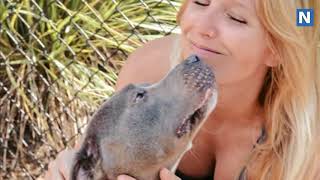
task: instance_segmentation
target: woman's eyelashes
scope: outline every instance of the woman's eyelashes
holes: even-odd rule
[[[232,20],[238,22],[236,23],[247,24],[247,21],[245,20],[243,20],[239,18],[237,18],[229,14],[226,15]]]
[[[197,1],[194,1],[195,4],[202,6],[209,6],[209,3],[205,3]]]

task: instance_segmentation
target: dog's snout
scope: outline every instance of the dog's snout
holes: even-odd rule
[[[185,61],[182,72],[183,76],[184,84],[190,89],[194,92],[195,90],[204,91],[209,88],[211,88],[214,86],[215,80],[214,74],[212,69],[203,61],[202,61],[200,57],[196,55],[190,55]]]
[[[200,58],[198,56],[194,55],[193,55],[189,57],[188,56],[187,63],[188,64],[192,64],[200,61]]]

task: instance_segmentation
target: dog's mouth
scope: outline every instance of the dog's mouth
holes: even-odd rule
[[[179,138],[193,131],[196,127],[197,126],[201,124],[199,123],[203,121],[207,113],[208,109],[209,108],[207,108],[209,100],[212,96],[212,89],[208,89],[203,100],[199,105],[198,108],[195,109],[192,114],[189,114],[182,122],[178,127],[176,130],[176,136]]]

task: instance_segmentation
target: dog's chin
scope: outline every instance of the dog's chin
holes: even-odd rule
[[[216,104],[216,91],[215,93],[213,89],[208,89],[205,95],[205,97],[200,104],[198,108],[197,108],[183,120],[176,130],[176,137],[179,138],[183,137],[187,135],[191,135],[195,133],[200,127],[201,126],[208,115],[214,108]]]

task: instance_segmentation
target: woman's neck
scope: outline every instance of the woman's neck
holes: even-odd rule
[[[259,103],[258,99],[263,82],[262,76],[260,79],[256,77],[257,79],[253,80],[253,79],[245,81],[230,85],[219,85],[218,103],[215,109],[209,118],[210,118],[213,126],[217,127],[221,124],[230,124],[233,126],[247,126],[254,123],[254,121],[263,121],[264,111],[262,106]],[[263,124],[263,122],[258,123]]]

